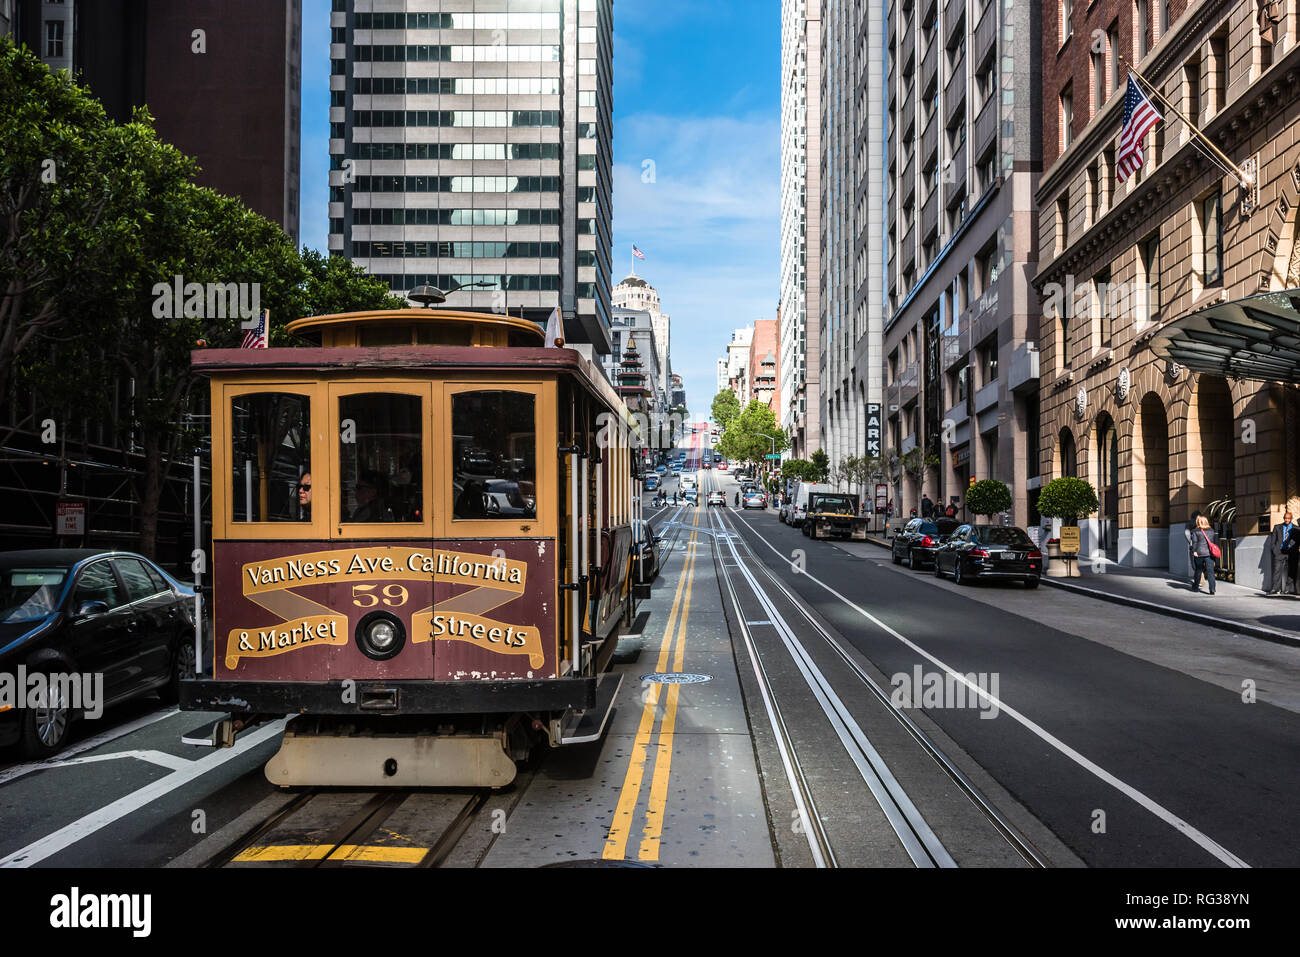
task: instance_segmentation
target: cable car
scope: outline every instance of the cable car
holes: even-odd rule
[[[265,770],[277,786],[505,786],[515,777],[515,763],[536,748],[594,741],[602,735],[620,680],[606,671],[616,644],[636,613],[631,528],[640,516],[635,421],[596,365],[576,349],[543,346],[544,332],[533,322],[508,316],[425,308],[297,318],[287,329],[308,344],[292,348],[197,350],[192,366],[211,381],[214,635],[195,639],[200,661],[211,660],[213,676],[182,682],[182,708],[229,713],[189,740],[229,747],[240,730],[291,714],[280,749]]]

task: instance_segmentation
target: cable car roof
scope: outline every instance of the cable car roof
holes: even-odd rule
[[[304,317],[290,321],[286,326],[287,332],[319,345],[324,332],[366,326],[390,325],[433,324],[445,326],[501,327],[530,336],[540,343],[545,340],[545,330],[534,321],[502,314],[431,308],[410,308],[406,309],[384,309]]]

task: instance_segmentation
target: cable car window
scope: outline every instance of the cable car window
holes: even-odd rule
[[[241,395],[231,399],[232,456],[229,476],[233,522],[281,522],[310,520],[309,506],[300,504],[298,487],[301,476],[310,472],[310,398],[304,395],[272,392]]]
[[[453,453],[454,459],[453,487],[454,519],[498,519],[519,520],[536,518],[535,397],[529,393],[502,391],[460,392],[452,396]]]
[[[347,523],[423,522],[422,420],[421,401],[419,396],[385,393],[366,393],[339,397],[341,520]]]

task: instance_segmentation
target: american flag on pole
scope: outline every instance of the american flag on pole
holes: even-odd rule
[[[1120,147],[1117,159],[1117,180],[1123,182],[1144,163],[1142,141],[1149,130],[1164,119],[1162,115],[1138,85],[1131,71],[1127,83],[1123,124],[1120,136]]]
[[[633,255],[638,259],[644,260],[645,256],[641,250],[634,244],[633,249]]]
[[[240,348],[268,348],[268,332],[267,327],[269,315],[269,310],[263,309],[259,314],[257,325],[246,330]]]

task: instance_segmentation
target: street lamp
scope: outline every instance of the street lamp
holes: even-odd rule
[[[489,287],[493,284],[485,279],[477,282],[463,284],[457,283],[444,292],[438,288],[430,285],[421,285],[412,290],[407,298],[430,308],[435,304],[445,303],[446,297],[452,293],[461,289],[480,287]]]

